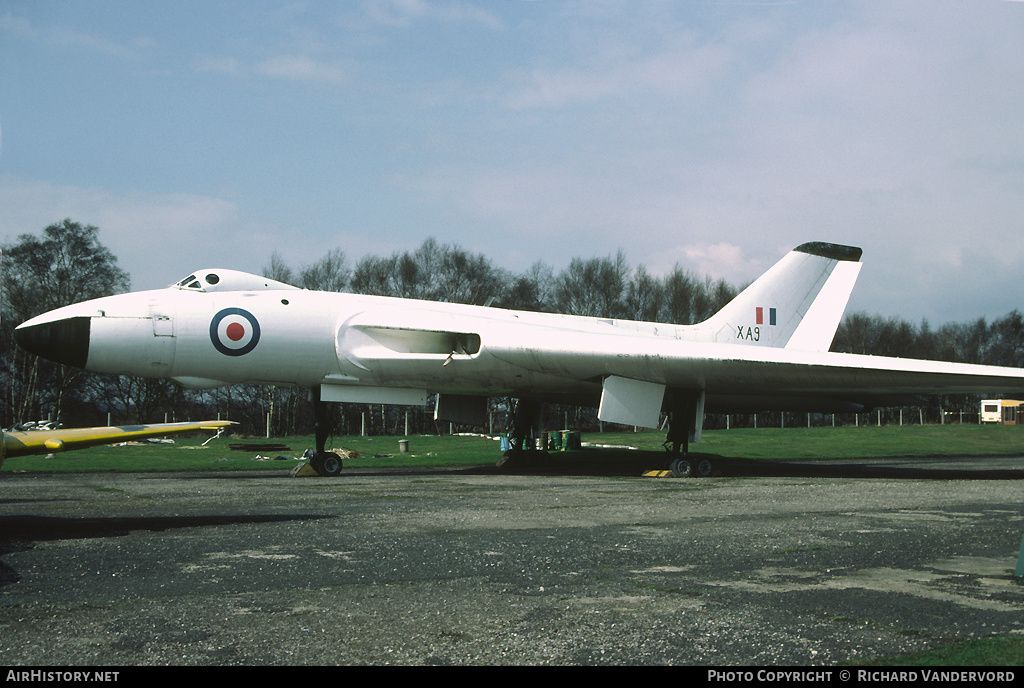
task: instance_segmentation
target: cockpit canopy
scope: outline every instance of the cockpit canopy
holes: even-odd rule
[[[170,287],[181,289],[203,292],[251,291],[270,290],[295,290],[299,288],[272,279],[248,273],[224,269],[209,269],[197,271]]]

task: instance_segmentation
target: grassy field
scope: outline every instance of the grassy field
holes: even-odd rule
[[[958,642],[941,649],[910,654],[857,664],[863,666],[888,666],[953,667],[1007,667],[1024,665],[1024,639],[1017,636],[992,636],[994,637]]]
[[[698,452],[727,457],[764,460],[909,456],[983,456],[1024,454],[1024,426],[947,425],[943,426],[880,426],[833,428],[770,428],[705,431],[702,443],[691,448]],[[33,473],[46,472],[147,471],[202,470],[225,471],[255,469],[286,472],[294,468],[305,449],[314,445],[312,436],[280,438],[222,438],[210,440],[209,435],[179,438],[173,443],[150,443],[100,447],[46,457],[24,457],[7,460],[0,471]],[[478,465],[495,463],[501,454],[498,439],[476,436],[335,437],[328,447],[352,453],[352,457],[343,459],[347,468]],[[1024,661],[1024,637],[995,637],[954,644],[947,648],[931,652],[885,659],[883,665],[950,666],[1020,666]],[[656,462],[664,455],[662,432],[584,433],[584,453],[635,452],[639,462],[646,455]],[[266,450],[258,447],[269,442],[282,443],[288,450]],[[399,440],[408,440],[410,453],[399,453]],[[241,450],[229,449],[228,443],[247,443],[251,447]]]
[[[704,431],[701,444],[691,447],[694,451],[726,457],[763,460],[833,458],[861,458],[899,456],[971,456],[1024,454],[1024,426],[927,425],[903,426],[824,428],[771,428]],[[209,440],[209,435],[179,438],[173,443],[149,443],[97,447],[57,455],[13,458],[3,464],[1,471],[54,472],[289,469],[313,442],[312,436],[279,438],[222,438]],[[328,446],[354,454],[344,462],[349,467],[391,466],[395,467],[476,465],[493,463],[501,456],[498,439],[476,436],[337,437]],[[642,452],[663,452],[664,435],[658,431],[583,434],[584,451],[601,452],[624,447],[634,448],[642,459]],[[269,442],[281,443],[288,449],[266,450],[257,446]],[[252,447],[244,450],[230,450],[227,444],[246,443]],[[399,440],[408,440],[410,453],[399,453]]]
[[[305,450],[314,446],[314,438],[310,436],[279,438],[221,438],[210,440],[208,435],[194,437],[178,436],[173,443],[146,442],[94,447],[56,455],[13,458],[5,461],[0,471],[53,472],[152,471],[199,470],[229,471],[234,470],[266,470],[287,471],[297,464]],[[352,437],[336,438],[327,444],[329,449],[351,453],[353,458],[344,458],[345,466],[352,467],[385,466],[474,465],[496,462],[500,455],[498,441],[480,437],[436,436],[414,436],[410,437]],[[407,455],[399,452],[399,440],[408,440],[411,450]],[[283,449],[267,449],[261,446],[270,443],[285,445]],[[247,449],[230,449],[228,444],[245,444]]]

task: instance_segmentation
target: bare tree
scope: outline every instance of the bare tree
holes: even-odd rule
[[[663,282],[665,318],[668,322],[676,324],[692,324],[697,321],[694,316],[694,302],[699,285],[695,278],[685,271],[677,264]]]
[[[337,248],[332,250],[318,261],[305,267],[300,271],[299,284],[302,288],[324,291],[340,292],[346,289],[351,274],[347,264],[347,259],[343,250]]]
[[[268,264],[264,266],[262,272],[263,276],[274,280],[288,284],[293,284],[293,274],[291,269],[285,262],[279,252],[275,251],[272,255]]]
[[[648,273],[645,267],[641,265],[634,271],[626,285],[625,308],[626,317],[635,320],[651,322],[657,321],[661,317],[665,291],[662,282]]]
[[[623,252],[619,251],[615,257],[584,259],[575,258],[571,260],[569,266],[559,274],[555,293],[556,305],[559,312],[567,314],[609,318],[622,317],[624,309],[623,296],[628,269]]]
[[[525,274],[506,278],[510,285],[501,303],[504,307],[514,309],[541,312],[548,312],[553,310],[554,275],[551,266],[537,260]]]

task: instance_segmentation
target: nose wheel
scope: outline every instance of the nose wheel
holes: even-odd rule
[[[343,466],[343,461],[336,453],[330,452],[316,452],[310,458],[310,465],[320,476],[327,477],[334,477],[341,474]]]
[[[343,467],[342,459],[335,453],[326,451],[326,443],[331,430],[329,413],[326,403],[320,399],[320,387],[316,387],[311,390],[314,410],[314,429],[316,446],[315,450],[307,450],[306,455],[309,459],[310,465],[321,477],[335,477],[341,475]]]

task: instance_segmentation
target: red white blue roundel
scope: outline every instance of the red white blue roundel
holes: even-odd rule
[[[220,352],[229,356],[241,356],[250,352],[257,346],[260,336],[260,327],[255,317],[249,312],[239,308],[228,308],[222,310],[215,315],[211,322],[210,329],[210,335],[213,346]]]

